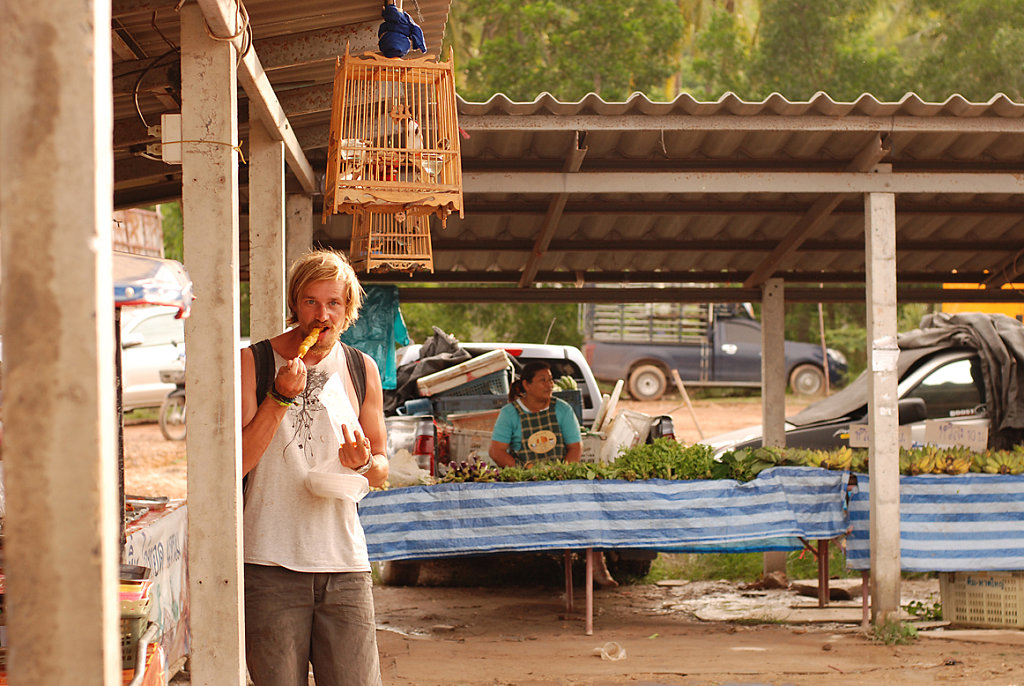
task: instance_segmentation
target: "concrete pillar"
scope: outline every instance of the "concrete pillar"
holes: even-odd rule
[[[250,304],[250,339],[256,341],[271,337],[284,330],[285,296],[285,234],[284,143],[271,137],[260,120],[255,107],[250,103],[249,123],[249,282]]]
[[[200,6],[189,2],[181,8],[182,134],[183,142],[183,187],[184,261],[193,280],[196,299],[186,326],[186,382],[189,394],[187,443],[189,524],[188,539],[191,642],[191,683],[195,686],[243,686],[245,676],[242,613],[240,465],[241,449],[239,388],[238,195],[237,143],[236,54],[230,43],[210,39]]]
[[[895,196],[889,193],[865,194],[867,306],[869,409],[870,550],[872,619],[877,624],[897,618],[900,607],[900,516],[897,375],[897,346]]]
[[[762,287],[762,307],[761,311],[762,341],[761,371],[762,375],[762,406],[763,444],[767,447],[785,447],[784,423],[785,419],[785,391],[787,383],[785,372],[784,341],[784,280],[779,278],[767,279]],[[778,571],[785,573],[787,554],[783,551],[771,551],[764,554],[763,572],[767,574]]]
[[[287,194],[286,199],[286,271],[298,257],[312,250],[313,223],[312,216],[312,197],[304,194]]]
[[[116,443],[115,349],[111,248],[113,175],[110,19],[110,0],[0,3],[0,212],[4,282],[2,308],[4,395],[6,517],[4,549],[6,582],[7,677],[11,683],[39,686],[82,686],[121,683],[120,627],[117,589],[120,537],[119,494]]]

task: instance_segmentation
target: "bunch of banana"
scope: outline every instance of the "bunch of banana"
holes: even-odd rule
[[[557,390],[577,390],[578,386],[577,381],[572,376],[564,375],[554,382]]]
[[[943,472],[944,462],[944,454],[941,449],[933,445],[929,445],[909,451],[911,455],[907,474],[913,475],[939,473]]]
[[[967,473],[971,467],[972,459],[969,454],[964,454],[959,451],[946,454],[940,464],[943,473],[953,475],[957,475]]]
[[[821,463],[822,467],[835,470],[849,470],[853,456],[853,451],[847,446],[842,446],[827,454]]]
[[[787,455],[792,463],[799,466],[816,467],[824,467],[823,463],[829,454],[827,451],[817,450],[787,449]]]
[[[869,450],[860,449],[860,450],[853,450],[853,457],[851,461],[849,469],[854,472],[865,474],[869,472]]]
[[[982,471],[993,474],[1019,474],[1024,473],[1024,455],[1017,451],[1012,452],[1006,451],[999,451],[995,452],[987,452],[983,454],[983,460]]]
[[[909,450],[901,448],[899,454],[899,470],[901,474],[911,474],[911,466],[915,453]]]

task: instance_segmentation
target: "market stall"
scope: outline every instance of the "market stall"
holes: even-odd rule
[[[645,480],[632,482],[616,480],[504,483],[449,483],[372,492],[361,501],[359,509],[371,561],[426,559],[476,554],[554,550],[588,550],[608,548],[638,548],[669,552],[736,552],[798,549],[808,540],[832,538],[844,534],[848,525],[845,508],[848,473],[803,467],[780,467],[766,470],[751,482],[741,483],[727,479],[696,481]],[[591,631],[591,585],[588,580],[587,628]]]

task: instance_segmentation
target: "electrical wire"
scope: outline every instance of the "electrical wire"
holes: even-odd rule
[[[136,111],[140,118],[144,126],[148,127],[149,125],[141,111],[139,100],[139,92],[142,81],[148,72],[159,63],[164,60],[169,56],[180,52],[180,48],[175,46],[156,58],[146,67],[140,72],[133,86],[133,99]]]

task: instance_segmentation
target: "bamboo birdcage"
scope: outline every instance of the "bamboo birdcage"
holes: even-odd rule
[[[348,54],[347,49],[344,58],[338,61],[334,85],[323,220],[336,213],[357,214],[370,208],[375,214],[401,212],[411,216],[435,214],[444,222],[451,212],[463,213],[461,155],[455,96],[453,58],[441,63],[431,56],[412,59],[388,58],[369,52],[360,57]]]
[[[387,271],[391,270],[412,272],[418,270],[433,271],[432,252],[430,236],[429,215],[398,212],[380,211],[376,207],[362,210],[353,214],[349,259],[355,271]]]

